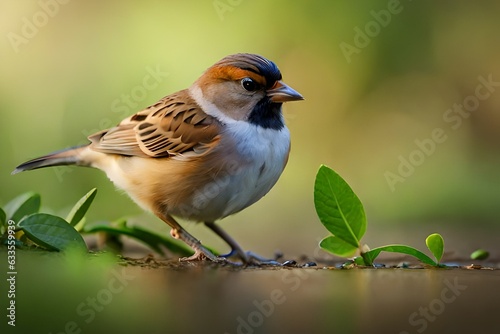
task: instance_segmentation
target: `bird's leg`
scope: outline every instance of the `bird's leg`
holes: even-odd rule
[[[156,213],[159,218],[169,225],[172,229],[170,233],[173,238],[181,240],[194,250],[196,252],[192,256],[178,259],[181,261],[187,261],[202,260],[206,259],[210,260],[214,262],[218,262],[225,261],[225,259],[220,257],[215,256],[214,254],[202,245],[200,241],[193,236],[183,228],[180,225],[174,218],[167,214],[165,214],[161,213]]]
[[[220,237],[231,247],[231,252],[226,256],[229,257],[233,255],[237,255],[243,262],[244,263],[249,263],[249,258],[247,255],[235,240],[226,232],[213,222],[205,222],[205,225],[209,228]]]
[[[226,242],[231,248],[230,253],[222,257],[230,257],[234,255],[238,256],[244,264],[270,265],[281,265],[279,262],[265,258],[251,252],[245,252],[234,239],[221,228],[213,222],[205,222],[205,225],[209,228]]]
[[[194,250],[196,252],[192,256],[180,258],[179,261],[195,261],[208,259],[214,262],[220,262],[226,259],[216,256],[210,251],[201,244],[201,242],[189,233],[186,230],[179,226],[181,228],[172,228],[170,233],[173,238],[181,240]]]

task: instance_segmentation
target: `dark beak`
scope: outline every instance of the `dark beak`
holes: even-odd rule
[[[304,99],[301,94],[296,91],[281,81],[277,81],[273,87],[267,91],[267,95],[272,102],[276,102],[280,103],[284,102],[302,100]]]

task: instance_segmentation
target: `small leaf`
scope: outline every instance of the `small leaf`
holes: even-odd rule
[[[423,263],[434,266],[438,266],[438,264],[425,254],[418,250],[410,246],[394,244],[395,245],[389,245],[376,248],[372,249],[369,251],[361,254],[361,255],[365,261],[366,265],[373,265],[374,261],[382,251],[387,252],[392,252],[405,254],[413,256],[419,260]]]
[[[20,195],[9,202],[4,208],[6,213],[9,220],[13,220],[14,222],[19,223],[24,217],[38,212],[40,208],[41,200],[40,195],[36,193],[32,192],[28,192]]]
[[[365,233],[366,227],[366,216],[361,202],[347,183],[335,172],[327,166],[322,165],[319,170],[316,177],[314,191],[314,200],[316,211],[321,222],[333,235],[356,248],[360,246],[359,241]]]
[[[326,236],[319,244],[321,248],[334,254],[335,255],[343,257],[348,257],[353,255],[357,251],[357,247],[355,247],[348,243],[334,236]]]
[[[82,220],[91,204],[97,193],[97,189],[93,188],[76,203],[68,215],[66,219],[71,226],[75,226]],[[80,228],[84,226],[79,226]]]
[[[438,264],[440,262],[444,251],[444,241],[441,235],[437,233],[436,233],[429,235],[426,239],[426,244],[428,248],[434,256],[436,259]]]
[[[87,247],[81,235],[70,225],[62,218],[48,214],[39,213],[37,214],[33,214],[23,219],[19,224],[21,228],[28,237],[37,244],[51,250],[61,251],[70,248],[74,248],[87,251]]]
[[[484,260],[488,258],[489,256],[489,252],[485,250],[481,249],[479,249],[475,251],[469,257],[473,260]]]

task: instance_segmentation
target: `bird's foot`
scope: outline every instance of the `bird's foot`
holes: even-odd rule
[[[236,249],[232,249],[231,252],[220,257],[228,259],[232,257],[237,257],[241,260],[243,265],[267,266],[282,266],[281,262],[263,257],[250,251],[244,252],[240,250]]]
[[[178,259],[183,262],[194,261],[198,261],[209,260],[215,262],[227,262],[226,258],[215,256],[212,252],[202,245],[200,241],[195,238],[186,231],[182,229],[171,229],[171,236],[176,239],[182,240],[196,252],[191,256]]]
[[[216,263],[223,263],[227,262],[227,259],[223,257],[219,257],[214,255],[214,254],[209,251],[205,249],[205,251],[199,250],[195,250],[195,252],[192,256],[180,258],[179,261],[182,262],[200,261],[204,261],[209,260]]]

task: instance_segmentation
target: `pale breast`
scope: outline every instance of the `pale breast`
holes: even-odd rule
[[[122,157],[118,156],[114,159],[106,159],[94,166],[105,171],[110,179],[120,188],[124,190],[142,207],[152,211],[161,210],[168,214],[196,221],[214,221],[243,210],[263,197],[276,183],[286,164],[290,147],[290,135],[286,127],[280,130],[266,129],[242,121],[227,124],[221,135],[221,140],[217,147],[206,154],[199,155],[194,153],[165,158]],[[93,155],[105,155],[94,151]]]
[[[220,145],[221,150],[213,153],[217,156],[219,167],[215,169],[207,168],[206,173],[210,174],[211,181],[196,191],[191,201],[200,214],[197,220],[217,220],[240,211],[262,198],[272,188],[279,178],[287,162],[290,148],[290,134],[286,127],[280,130],[266,129],[242,121],[228,124],[224,131]],[[204,210],[199,210],[202,204]]]

